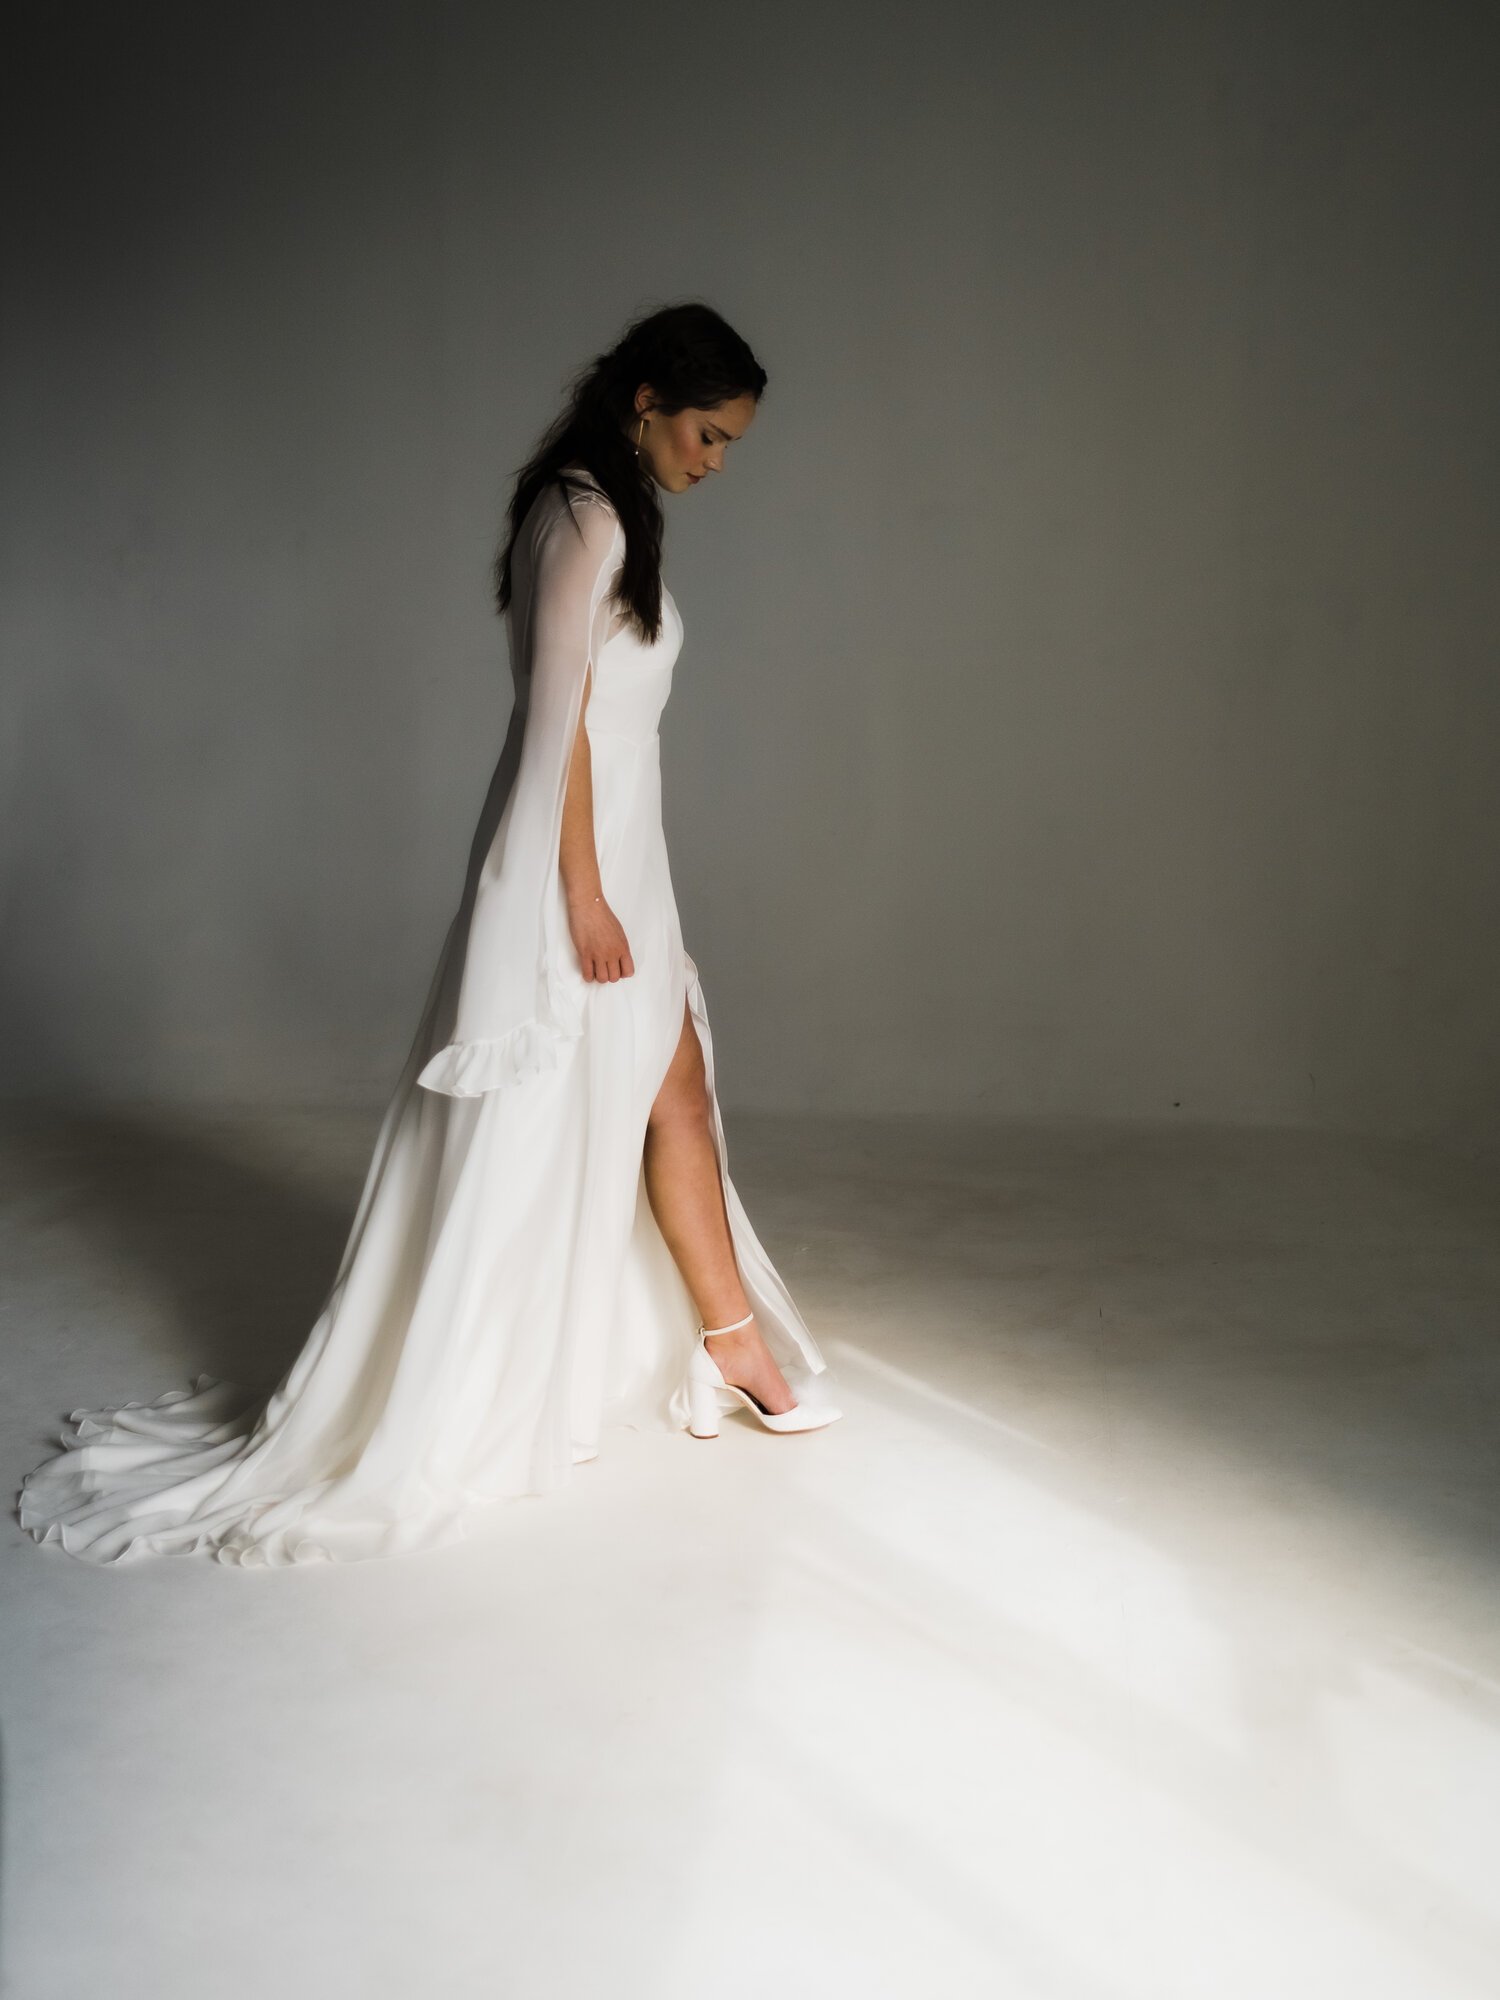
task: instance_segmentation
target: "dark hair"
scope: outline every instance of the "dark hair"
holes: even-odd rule
[[[662,594],[660,568],[663,517],[653,478],[635,452],[629,432],[638,387],[650,385],[662,414],[674,415],[686,408],[713,409],[745,393],[758,400],[769,378],[745,342],[716,311],[700,301],[686,301],[656,310],[631,324],[619,341],[577,373],[570,386],[569,401],[519,473],[509,506],[507,533],[494,562],[496,604],[503,614],[511,597],[511,555],[520,526],[538,493],[553,480],[567,489],[576,483],[560,473],[563,466],[579,464],[591,473],[613,504],[626,537],[623,570],[613,596],[631,613],[642,637],[652,642],[660,635]]]

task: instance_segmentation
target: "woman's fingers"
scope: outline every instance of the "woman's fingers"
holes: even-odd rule
[[[591,958],[581,962],[581,969],[586,980],[599,983],[614,982],[623,977],[633,976],[635,969],[631,955],[628,951],[620,958]]]

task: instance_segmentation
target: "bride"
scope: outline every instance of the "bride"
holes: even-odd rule
[[[744,341],[708,306],[690,301],[645,316],[575,378],[567,404],[517,477],[494,573],[514,684],[510,722],[414,1041],[382,1121],[338,1271],[304,1347],[268,1398],[205,1375],[150,1402],[74,1411],[56,1452],[22,1482],[19,1523],[37,1539],[95,1564],[192,1551],[242,1566],[369,1558],[439,1547],[464,1537],[491,1502],[564,1485],[616,1423],[712,1438],[730,1410],[775,1433],[816,1431],[837,1418],[826,1363],[750,1223],[730,1178],[702,980],[684,947],[663,834],[659,728],[684,630],[661,571],[662,501],[718,476],[753,420],[767,377]]]

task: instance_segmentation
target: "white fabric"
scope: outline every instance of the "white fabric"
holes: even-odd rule
[[[549,487],[530,509],[512,552],[512,600],[507,615],[515,698],[506,749],[517,758],[513,785],[504,754],[487,805],[504,806],[492,835],[483,814],[476,846],[488,839],[488,852],[467,886],[473,902],[453,1043],[428,1064],[418,1080],[427,1087],[466,1096],[501,1085],[523,1070],[556,1064],[560,1043],[581,1033],[585,986],[571,947],[558,857],[568,768],[588,672],[603,649],[612,620],[610,595],[625,553],[623,531],[608,499],[586,475],[576,474],[580,489],[570,498]]]
[[[669,591],[661,638],[651,646],[613,618],[608,595],[624,547],[621,527],[598,488],[565,500],[549,488],[523,522],[508,626],[516,706],[415,1039],[384,1116],[337,1276],[305,1346],[268,1399],[204,1376],[147,1404],[74,1412],[59,1450],[23,1482],[19,1520],[32,1535],[97,1564],[192,1550],[245,1566],[380,1557],[444,1545],[470,1533],[489,1502],[566,1484],[612,1422],[682,1433],[688,1418],[684,1373],[700,1319],[646,1201],[642,1157],[647,1117],[688,1017],[703,1047],[724,1196],[740,1272],[762,1331],[800,1402],[828,1401],[833,1379],[729,1180],[702,984],[682,940],[662,829],[658,726],[683,630]],[[604,890],[629,939],[635,973],[616,982],[586,982],[567,929],[557,852],[569,754],[587,672],[595,832]]]

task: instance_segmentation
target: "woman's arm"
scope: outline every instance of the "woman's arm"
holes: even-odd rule
[[[593,674],[588,669],[570,761],[563,809],[559,859],[567,902],[570,931],[585,979],[614,981],[633,974],[634,968],[625,931],[604,899],[595,841],[590,747],[585,721]]]

